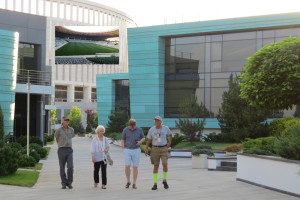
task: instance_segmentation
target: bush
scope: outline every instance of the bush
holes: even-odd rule
[[[41,159],[46,158],[48,154],[48,152],[46,148],[44,148],[37,144],[33,143],[34,144],[30,144],[30,150],[35,150],[39,155]]]
[[[33,157],[35,160],[37,164],[39,162],[41,158],[37,151],[33,149],[30,149],[29,155]]]
[[[185,140],[185,137],[182,135],[178,133],[174,134],[174,135],[172,139],[171,147],[173,147],[182,142]]]
[[[253,149],[245,149],[243,153],[250,154],[263,155],[267,155],[271,156],[269,155],[274,155],[274,154],[268,151],[256,148],[251,148]]]
[[[44,140],[47,142],[53,142],[54,140],[54,134],[44,134]]]
[[[294,125],[286,130],[286,133],[282,133],[275,141],[275,145],[274,143],[275,149],[277,154],[284,158],[298,160],[300,160],[300,125]]]
[[[197,145],[193,148],[196,149],[207,149],[212,150],[212,147],[208,145],[200,144],[201,145]]]
[[[0,149],[0,176],[3,176],[15,173],[16,172],[18,168],[18,164],[19,154],[16,148],[14,148],[6,144],[2,143]]]
[[[120,133],[108,133],[106,136],[110,138],[114,141],[119,140],[121,140],[122,136],[122,134]]]
[[[19,167],[31,167],[35,166],[36,162],[36,161],[32,156],[28,156],[25,154],[24,154],[20,156],[18,162]]]
[[[40,138],[32,136],[29,138],[29,142],[30,144],[34,143],[39,144],[41,146],[43,146],[43,143],[40,139]],[[17,143],[21,144],[23,147],[27,145],[27,137],[25,136],[21,136],[17,139]]]
[[[196,121],[195,122],[190,119],[179,119],[179,121],[176,121],[176,128],[180,129],[180,132],[184,134],[186,139],[191,143],[195,141],[196,141],[197,137],[196,139],[197,133],[200,137],[202,134],[202,132],[204,128],[205,120],[201,120],[199,119]]]
[[[217,133],[213,132],[211,133],[210,133],[204,137],[204,140],[207,142],[224,142],[224,134],[220,133]]]
[[[259,151],[257,150],[261,150],[266,153],[262,154],[264,155],[271,155],[275,154],[275,152],[274,143],[276,138],[271,136],[270,137],[266,137],[254,139],[247,139],[241,144],[243,144],[244,152],[251,152],[252,150]]]
[[[69,126],[73,128],[74,129],[74,133],[77,134],[81,134],[85,133],[85,130],[82,124],[82,116],[80,108],[76,106],[73,106],[70,111],[69,116],[70,121]]]
[[[205,154],[209,156],[213,156],[214,155],[211,149],[195,149],[192,151],[192,155],[195,156],[199,156],[201,154]]]
[[[231,145],[225,148],[225,151],[228,152],[236,153],[241,151],[243,146],[241,145],[243,144],[235,144]]]
[[[292,126],[297,125],[297,124],[300,125],[300,119],[293,117],[284,117],[286,118],[277,119],[271,122],[270,127],[269,125],[270,134],[274,136],[278,136],[282,134],[280,133],[286,133],[286,129],[287,129]]]
[[[121,109],[117,107],[115,111],[110,114],[109,119],[107,126],[106,132],[107,131],[109,133],[121,133],[126,126],[127,123],[129,119],[129,115],[128,115],[127,111]]]
[[[91,133],[93,131],[91,125],[89,124],[87,124],[86,129],[86,133]]]

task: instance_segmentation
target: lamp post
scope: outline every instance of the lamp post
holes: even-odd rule
[[[29,134],[30,130],[30,82],[29,69],[27,72],[27,77],[28,75],[27,80],[27,156],[29,156],[29,146],[30,132]]]

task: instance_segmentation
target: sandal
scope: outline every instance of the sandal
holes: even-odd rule
[[[133,189],[137,189],[136,184],[133,184],[132,187]]]
[[[125,187],[126,188],[130,188],[128,187],[132,184],[128,182]]]

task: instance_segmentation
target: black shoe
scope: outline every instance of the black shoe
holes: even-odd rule
[[[152,188],[152,190],[157,190],[157,184],[154,184]]]
[[[60,188],[62,189],[66,189],[66,186],[64,185]]]
[[[126,188],[130,188],[128,187],[132,184],[128,182],[125,187]]]
[[[169,188],[169,184],[168,186],[167,181],[163,181],[164,189],[168,189]]]
[[[73,189],[73,186],[70,184],[69,184],[66,186],[70,189]]]

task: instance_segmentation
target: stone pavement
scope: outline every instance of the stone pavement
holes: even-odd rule
[[[90,145],[91,139],[87,138],[79,138],[77,137],[73,139],[74,157],[74,190],[64,190],[60,189],[60,184],[57,154],[57,146],[53,145],[49,156],[47,160],[43,161],[44,165],[37,184],[32,188],[28,188],[0,185],[0,200],[16,199],[20,200],[33,199],[41,199],[45,200],[52,199],[58,200],[62,199],[66,200],[87,199],[85,200],[96,199],[114,200],[121,199],[139,200],[154,199],[170,199],[177,200],[182,199],[225,200],[299,200],[299,198],[294,197],[236,181],[236,172],[218,172],[195,169],[191,169],[191,159],[183,158],[185,159],[173,158],[169,160],[169,180],[170,190],[164,190],[160,181],[158,191],[151,191],[152,183],[152,167],[150,164],[149,157],[142,155],[141,160],[137,190],[129,189],[124,189],[125,180],[122,150],[118,147],[112,145],[111,154],[114,161],[114,166],[108,166],[108,185],[106,191],[99,188],[93,188],[93,168],[90,156]]]

